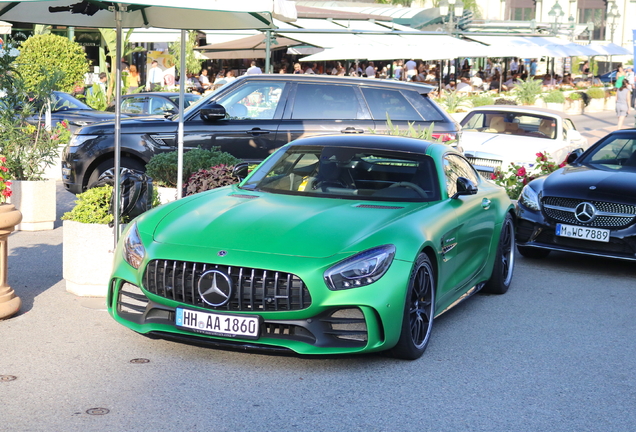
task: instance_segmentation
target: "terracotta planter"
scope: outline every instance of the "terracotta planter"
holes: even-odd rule
[[[163,204],[173,201],[177,200],[177,190],[176,188],[172,188],[162,187],[157,186],[156,188],[158,193],[160,203]]]
[[[113,228],[102,224],[88,224],[72,221],[63,221],[63,277],[66,281],[66,290],[78,296],[97,297],[106,297],[109,279],[112,271],[113,262],[114,240]]]
[[[13,289],[7,283],[8,263],[7,244],[8,236],[14,229],[15,225],[19,224],[22,218],[21,214],[13,204],[0,204],[0,319],[5,319],[14,315],[19,311],[21,304],[21,299],[17,297]]]
[[[8,201],[16,207],[22,214],[22,222],[16,226],[16,230],[31,231],[52,230],[56,219],[56,185],[55,180],[44,180],[42,181],[13,181],[11,186],[12,194]]]

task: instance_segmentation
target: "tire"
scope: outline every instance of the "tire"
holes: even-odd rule
[[[109,159],[102,162],[92,171],[86,184],[86,189],[89,189],[93,187],[99,178],[106,170],[114,168],[114,159]],[[122,158],[120,161],[120,166],[123,168],[128,168],[137,170],[141,171],[145,171],[144,165],[138,161],[133,159],[127,158]]]
[[[541,259],[547,257],[551,251],[547,249],[534,248],[532,247],[517,246],[518,252],[523,256],[527,258],[536,259]]]
[[[432,264],[427,254],[420,254],[417,259],[409,281],[404,310],[400,337],[396,345],[391,351],[393,357],[409,360],[414,360],[422,356],[428,344],[432,328],[435,310],[435,296],[436,286]]]
[[[481,292],[492,294],[503,294],[507,292],[512,280],[514,268],[515,244],[515,234],[512,216],[509,213],[504,220],[497,249],[492,275],[483,288]]]

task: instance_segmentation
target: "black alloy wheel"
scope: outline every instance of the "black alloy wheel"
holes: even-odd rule
[[[420,254],[416,262],[411,276],[406,298],[401,334],[399,340],[391,352],[394,357],[403,359],[414,360],[420,357],[424,352],[429,342],[435,313],[435,293],[436,287],[432,263],[426,254]]]
[[[490,279],[485,285],[481,292],[493,294],[502,294],[506,293],[511,283],[514,269],[515,253],[515,247],[514,224],[512,216],[509,213],[504,220],[497,249],[492,275]]]

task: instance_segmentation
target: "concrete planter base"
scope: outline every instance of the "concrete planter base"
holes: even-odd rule
[[[610,96],[605,99],[605,104],[604,106],[605,110],[614,111],[616,110],[616,96]]]
[[[52,230],[56,219],[56,184],[55,180],[45,180],[43,181],[13,181],[11,187],[12,191],[12,195],[7,201],[12,204],[23,214],[22,222],[16,226],[16,230],[29,231]]]
[[[158,193],[160,203],[163,204],[173,201],[177,200],[177,190],[176,188],[172,188],[162,187],[157,186],[156,188]]]
[[[583,110],[583,104],[581,100],[567,100],[565,106],[565,113],[571,115],[577,115],[582,114]]]
[[[604,111],[604,106],[605,102],[604,99],[598,98],[591,98],[585,110],[586,113],[593,113],[600,112]]]
[[[554,111],[563,112],[564,110],[564,104],[562,103],[558,103],[548,102],[547,104],[546,102],[547,109],[554,110]]]
[[[113,265],[114,235],[113,229],[107,225],[97,224],[88,224],[72,221],[63,221],[63,277],[66,281],[66,291],[79,296],[96,297],[103,297],[107,295],[108,284]]]

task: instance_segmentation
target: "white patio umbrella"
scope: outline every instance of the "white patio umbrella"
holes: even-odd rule
[[[181,29],[181,51],[185,50],[185,30],[198,29],[222,30],[274,28],[273,18],[283,21],[294,21],[296,17],[295,3],[285,0],[137,0],[122,2],[107,2],[98,0],[20,0],[18,1],[0,1],[0,19],[17,22],[81,27],[116,28],[117,38],[116,58],[121,59],[122,28],[152,27],[174,29]],[[116,75],[115,124],[115,202],[119,203],[121,185],[120,184],[121,115],[120,111],[121,99],[121,63],[117,61]],[[183,122],[185,79],[181,79],[178,139],[179,155],[178,190],[181,195],[183,139]],[[115,243],[118,239],[120,216],[118,204],[114,209]],[[185,68],[185,56],[181,55],[181,73],[183,77]]]

